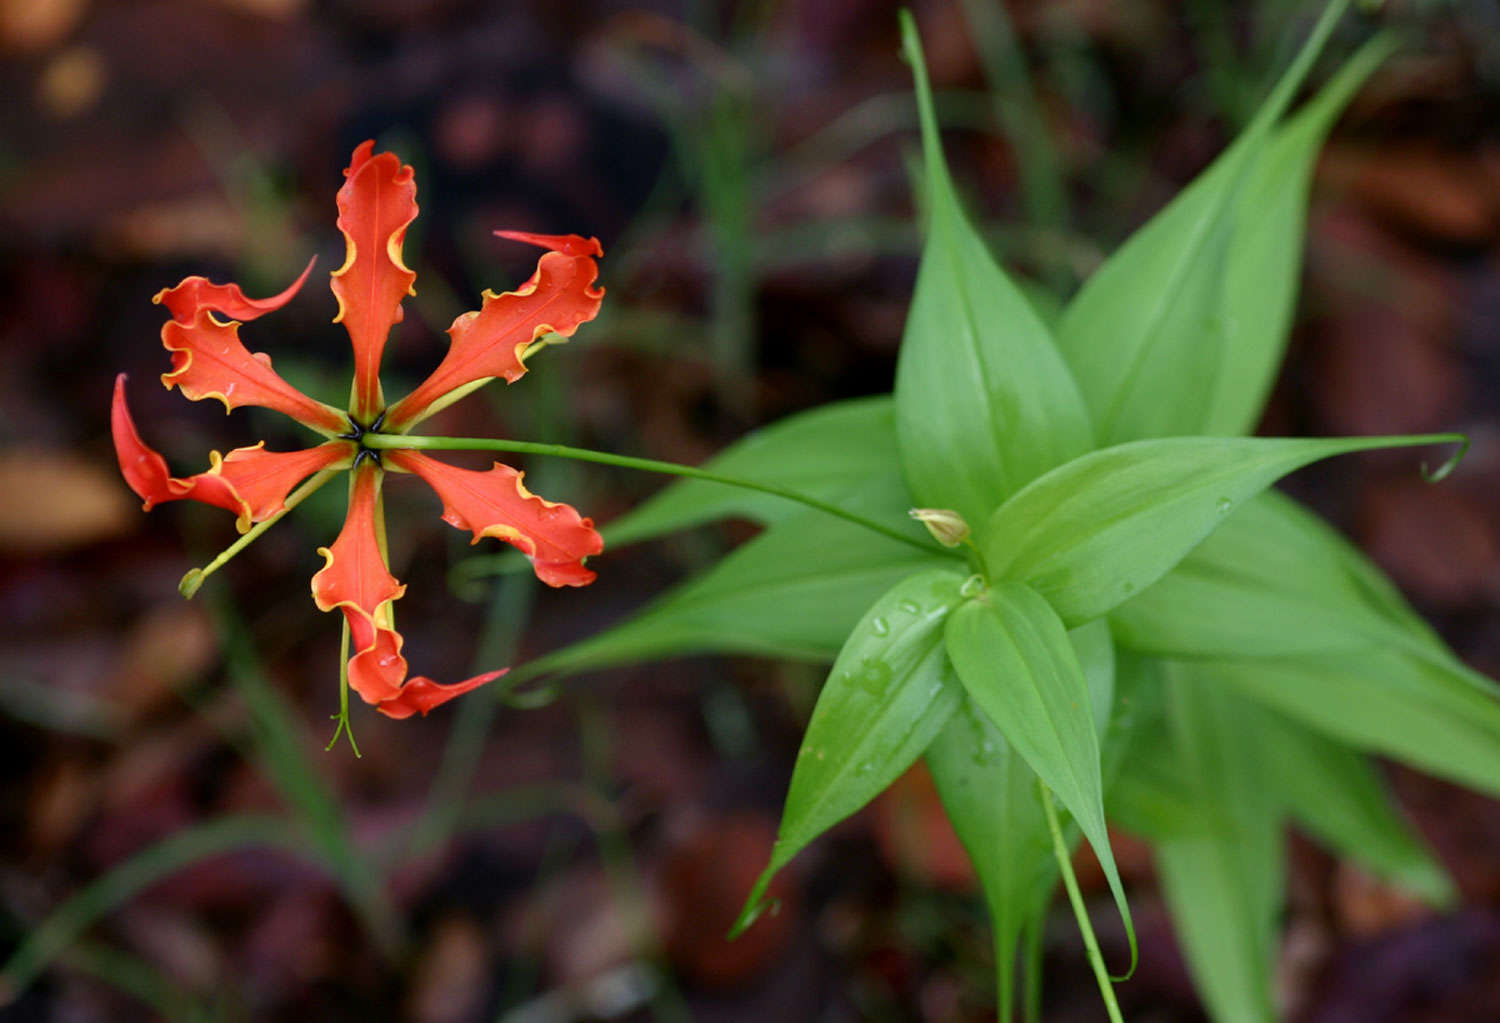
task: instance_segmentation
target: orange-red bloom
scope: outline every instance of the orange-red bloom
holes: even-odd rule
[[[229,410],[251,404],[282,411],[326,439],[316,446],[289,452],[267,452],[262,443],[211,456],[209,470],[184,478],[172,477],[162,456],[143,442],[126,406],[124,374],[116,380],[111,423],[122,474],[149,511],[157,503],[187,498],[233,511],[242,534],[285,513],[303,481],[345,468],[351,471],[349,511],[333,546],[320,549],[326,564],[312,579],[313,599],[322,611],[343,611],[352,643],[348,683],[365,701],[394,719],[422,713],[505,674],[495,670],[449,686],[407,675],[402,636],[393,628],[393,604],[406,590],[391,574],[384,553],[381,493],[388,470],[418,476],[437,492],[450,525],[512,544],[531,560],[538,578],[552,586],[584,586],[595,578],[583,561],[603,548],[592,522],[567,505],[546,501],[525,489],[522,473],[499,463],[484,472],[461,469],[389,443],[443,405],[495,377],[512,383],[524,374],[527,351],[544,336],[570,337],[579,325],[596,317],[604,292],[596,286],[598,239],[510,232],[496,235],[546,248],[531,279],[512,293],[484,293],[481,309],[458,316],[450,328],[449,350],[432,374],[410,394],[387,407],[379,380],[381,358],[392,326],[402,321],[402,299],[414,291],[415,274],[403,264],[403,237],[418,211],[413,170],[390,152],[375,154],[370,140],[356,148],[337,197],[338,225],[346,241],[346,262],[332,274],[331,287],[354,351],[354,379],[348,412],[309,397],[276,374],[267,355],[250,352],[239,338],[240,325],[291,302],[307,278],[312,264],[285,291],[267,299],[249,299],[236,284],[215,284],[195,275],[154,297],[172,315],[161,332],[173,366],[161,381],[193,400],[215,397]],[[365,442],[376,433],[384,438],[380,451]]]

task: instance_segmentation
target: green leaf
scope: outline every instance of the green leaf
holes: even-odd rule
[[[1087,681],[1062,621],[1040,594],[1021,584],[1002,580],[949,615],[946,633],[947,652],[966,691],[1042,781],[1051,789],[1073,817],[1099,858],[1131,938],[1134,962],[1134,935],[1128,907],[1108,840],[1104,816],[1100,744],[1095,729]]]
[[[997,1004],[1001,1020],[1009,1020],[1015,996],[1014,969],[1021,931],[1050,900],[1057,877],[1047,826],[1037,791],[1037,777],[973,701],[966,697],[961,707],[927,751],[925,758],[947,815],[979,875],[993,931],[998,981]]]
[[[1231,265],[1241,208],[1248,212],[1252,168],[1264,158],[1270,131],[1282,115],[1348,2],[1330,3],[1307,42],[1238,141],[1191,187],[1133,236],[1086,283],[1064,313],[1057,339],[1093,415],[1100,444],[1110,445],[1140,438],[1204,433],[1222,377],[1240,360],[1229,355],[1233,330],[1226,314],[1244,312],[1238,287],[1232,304],[1226,305],[1226,273],[1260,273],[1260,238],[1252,238],[1253,248]]]
[[[1283,357],[1296,304],[1301,269],[1308,195],[1318,154],[1333,123],[1362,84],[1396,47],[1390,35],[1380,35],[1367,42],[1317,95],[1279,130],[1249,172],[1234,204],[1234,223],[1223,283],[1223,352],[1214,395],[1198,433],[1241,435],[1254,430]],[[1183,204],[1211,201],[1224,171],[1219,163],[1178,199]]]
[[[1276,1018],[1271,999],[1277,916],[1283,900],[1284,869],[1282,825],[1279,807],[1262,780],[1266,750],[1259,739],[1257,710],[1197,677],[1195,666],[1180,664],[1167,668],[1166,692],[1172,739],[1204,817],[1199,829],[1159,840],[1155,844],[1156,866],[1176,933],[1197,986],[1214,1019],[1220,1023],[1268,1023]]]
[[[995,511],[980,534],[979,543],[991,574],[1025,582],[1044,596],[1068,625],[1076,625],[1104,614],[1160,578],[1226,519],[1231,511],[1283,475],[1324,457],[1361,450],[1438,443],[1459,438],[1447,436],[1329,439],[1186,438],[1140,441],[1092,452],[1037,479]]]
[[[822,500],[836,500],[868,479],[889,470],[895,443],[894,400],[888,395],[833,403],[788,417],[742,438],[704,465],[710,471],[785,487]],[[698,479],[682,479],[670,485],[631,512],[603,528],[608,550],[727,517],[744,517],[767,525],[801,513],[801,506],[773,495]]]
[[[932,555],[820,512],[809,511],[776,524],[738,549],[705,574],[672,590],[628,621],[552,653],[526,666],[529,675],[573,673],[663,657],[705,652],[745,653],[813,660],[832,660],[863,613],[880,594],[919,570],[963,564],[958,559]],[[889,523],[916,538],[925,535],[905,514],[912,501],[894,472],[869,481],[844,498],[845,506]]]
[[[1369,758],[1271,712],[1262,711],[1260,732],[1269,755],[1262,758],[1268,779],[1279,800],[1303,828],[1330,851],[1357,862],[1370,871],[1401,886],[1435,906],[1447,906],[1455,900],[1455,888],[1442,866],[1436,862],[1422,838],[1408,825]]]
[[[919,505],[954,509],[972,523],[982,521],[996,505],[1036,476],[1090,449],[1093,435],[1081,396],[1049,333],[1022,292],[998,266],[958,205],[941,149],[919,38],[911,18],[902,12],[904,48],[913,70],[921,114],[926,171],[928,233],[898,363],[895,396],[901,460]]]
[[[1441,643],[1404,603],[1374,566],[1326,524],[1288,498],[1271,490],[1250,500],[1160,580],[1110,613],[1117,639],[1134,650],[1163,656],[1223,658],[1290,655],[1311,652],[1367,648],[1373,642],[1441,650]]]
[[[746,929],[761,912],[761,901],[773,876],[817,836],[864,806],[890,784],[917,759],[946,724],[963,698],[963,690],[954,677],[943,646],[943,624],[949,612],[961,602],[962,573],[935,569],[903,580],[876,601],[846,641],[820,694],[798,756],[771,860],[754,886],[730,937]]]
[[[1193,662],[1206,685],[1229,687],[1302,723],[1356,748],[1397,758],[1419,768],[1493,795],[1500,795],[1500,686],[1443,654],[1373,649],[1287,658]]]
[[[970,697],[964,695],[960,708],[926,751],[925,759],[948,817],[974,865],[982,885],[994,935],[1001,1019],[1008,1019],[1014,1003],[1014,967],[1021,931],[1049,902],[1058,876],[1045,817],[1037,793],[1037,777]],[[1068,634],[1085,673],[1097,730],[1103,732],[1114,693],[1114,659],[1107,629],[1096,622]]]

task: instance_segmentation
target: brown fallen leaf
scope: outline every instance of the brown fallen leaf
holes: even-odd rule
[[[0,550],[22,554],[53,553],[124,535],[136,525],[135,504],[117,474],[97,463],[65,452],[21,449],[0,453],[0,494],[8,495],[0,504]]]

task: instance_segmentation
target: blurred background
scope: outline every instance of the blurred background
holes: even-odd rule
[[[319,269],[293,305],[243,331],[297,385],[341,406],[351,363],[323,275],[343,260],[333,200],[351,149],[367,136],[416,165],[421,213],[405,245],[419,287],[387,353],[386,392],[399,394],[437,362],[451,317],[528,276],[536,254],[491,238],[494,227],[599,235],[605,312],[512,389],[497,385],[443,414],[431,432],[521,437],[696,463],[755,426],[825,401],[888,390],[920,245],[911,198],[915,118],[892,5],[874,0],[496,4],[467,0],[0,0],[0,958],[44,928],[0,1000],[1,1020],[765,1020],[986,1020],[993,993],[990,940],[969,867],[919,773],[800,858],[781,883],[782,910],[733,945],[720,938],[767,854],[819,669],[747,659],[692,659],[581,678],[514,708],[476,697],[402,724],[356,709],[362,760],[326,744],[337,704],[338,625],[313,607],[307,585],[342,518],[340,487],[323,490],[185,603],[175,582],[235,538],[230,515],[180,503],[143,516],[115,469],[106,420],[113,374],[126,370],[140,429],[180,474],[202,469],[209,449],[301,440],[281,416],[187,402],[154,383],[167,364],[151,295],[192,272],[277,292],[315,252]],[[1316,79],[1383,23],[1406,33],[1407,47],[1371,79],[1336,130],[1317,173],[1301,305],[1290,357],[1261,432],[1298,435],[1464,430],[1476,444],[1453,479],[1427,487],[1405,459],[1343,458],[1288,485],[1362,544],[1473,665],[1500,673],[1500,5],[1486,0],[1397,0],[1343,24]],[[1002,260],[1053,307],[1234,136],[1317,13],[1308,0],[934,1],[916,3],[957,179]],[[1390,770],[1401,800],[1463,889],[1463,908],[1439,917],[1295,837],[1279,997],[1293,1020],[1492,1021],[1500,1010],[1500,806],[1406,770]],[[734,522],[595,559],[601,579],[585,591],[541,592],[525,577],[474,578],[466,536],[443,525],[429,493],[397,483],[389,489],[394,569],[410,588],[399,609],[414,670],[448,680],[533,657],[615,621],[752,533]],[[1139,843],[1116,836],[1141,931],[1143,967],[1120,997],[1133,1020],[1202,1019]],[[662,484],[599,466],[529,464],[532,488],[607,523]],[[1072,918],[1060,910],[1045,933],[1047,1020],[1102,1018]],[[1121,943],[1107,908],[1097,916],[1106,950]]]

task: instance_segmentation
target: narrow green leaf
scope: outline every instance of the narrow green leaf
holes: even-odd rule
[[[800,749],[772,858],[755,885],[730,937],[748,927],[761,912],[761,902],[772,877],[817,836],[864,806],[910,766],[944,727],[964,696],[952,673],[943,644],[943,624],[950,610],[961,602],[962,573],[936,569],[904,579],[877,600],[847,639],[820,694]]]
[[[1363,450],[1458,441],[1452,434],[1416,437],[1327,439],[1177,438],[1134,442],[1093,452],[1038,478],[994,512],[978,540],[991,573],[1027,583],[1044,596],[1068,625],[1079,624],[1104,614],[1160,578],[1226,519],[1231,511],[1283,475],[1324,457]]]
[[[1441,648],[1441,644],[1362,555],[1319,519],[1283,495],[1270,491],[1251,499],[1159,581],[1115,609],[1110,616],[1118,640],[1135,650],[1162,656],[1225,658],[1291,655],[1310,652],[1368,648],[1373,641],[1396,647]]]
[[[1037,777],[970,697],[963,696],[960,708],[926,751],[925,759],[948,817],[974,865],[982,885],[994,937],[998,983],[998,1004],[1001,1020],[1008,1020],[1014,1010],[1015,988],[1014,966],[1021,934],[1050,901],[1057,877],[1045,816],[1037,794]],[[1097,730],[1102,734],[1108,722],[1115,686],[1115,664],[1108,630],[1099,621],[1068,633],[1087,680]]]
[[[1500,686],[1450,658],[1435,653],[1375,649],[1295,657],[1232,661],[1193,662],[1205,685],[1230,687],[1267,706],[1356,748],[1397,758],[1423,770],[1494,795],[1500,795]]]
[[[942,151],[918,34],[909,13],[902,12],[904,50],[913,70],[922,122],[928,232],[898,364],[895,397],[901,457],[913,493],[920,505],[955,509],[972,523],[982,521],[996,505],[1036,476],[1090,449],[1093,433],[1078,389],[1051,336],[1024,295],[998,265],[959,207]]]
[[[1225,313],[1243,311],[1238,302],[1227,309],[1225,282],[1236,237],[1238,212],[1248,193],[1247,179],[1266,149],[1268,138],[1326,41],[1348,0],[1335,0],[1325,10],[1314,31],[1241,137],[1202,178],[1135,234],[1087,282],[1065,312],[1057,338],[1093,415],[1100,444],[1110,445],[1142,438],[1203,433],[1221,378],[1237,360],[1228,357],[1230,327]],[[1240,263],[1235,269],[1259,269],[1259,263]]]
[[[1158,720],[1143,728],[1123,759],[1118,776],[1106,789],[1106,815],[1111,823],[1151,843],[1205,833],[1207,822],[1190,777],[1173,745],[1164,720]]]
[[[1157,839],[1155,850],[1158,872],[1175,930],[1197,986],[1214,1019],[1220,1023],[1267,1023],[1275,1019],[1271,981],[1277,933],[1276,922],[1283,901],[1284,875],[1283,837],[1279,807],[1262,780],[1266,751],[1257,728],[1256,709],[1196,677],[1194,666],[1179,664],[1167,668],[1166,689],[1171,736],[1203,817],[1200,827],[1184,834]]]
[[[1334,122],[1363,82],[1396,48],[1391,35],[1380,35],[1368,41],[1311,101],[1280,129],[1250,170],[1234,205],[1233,233],[1223,273],[1223,353],[1214,394],[1201,427],[1190,432],[1213,435],[1250,433],[1256,425],[1284,355],[1300,282],[1308,196],[1317,156]],[[1221,184],[1214,174],[1223,172],[1219,163],[1178,200],[1186,204],[1209,201]]]
[[[707,573],[670,591],[630,620],[547,655],[527,666],[528,674],[569,674],[663,657],[706,652],[738,653],[832,661],[848,634],[874,600],[903,579],[921,570],[963,564],[957,559],[925,554],[921,551],[822,513],[810,511],[778,523],[730,554]],[[899,478],[889,471],[885,477],[869,481],[843,499],[846,506],[920,537],[922,528],[905,515],[912,502]]]
[[[975,867],[981,881],[994,937],[997,974],[997,1007],[1001,1021],[1012,1019],[1015,997],[1014,969],[1021,932],[1050,900],[1057,876],[1043,809],[1037,797],[1037,777],[973,701],[967,696],[944,730],[927,749],[925,757],[947,815]]]
[[[249,847],[272,848],[303,857],[327,869],[322,851],[309,849],[305,834],[286,820],[262,815],[222,817],[187,827],[146,848],[109,870],[57,907],[41,924],[33,928],[0,968],[0,1006],[15,998],[64,950],[100,918],[113,911],[148,886],[202,860]]]
[[[1087,681],[1062,621],[1043,598],[1024,584],[1002,581],[950,614],[946,631],[947,652],[965,689],[1029,766],[1066,807],[1093,848],[1103,868],[1132,941],[1132,965],[1135,957],[1133,925],[1107,836],[1104,813],[1100,746],[1094,723]]]
[[[822,500],[835,500],[869,478],[888,470],[895,443],[894,403],[889,394],[834,403],[788,417],[743,437],[703,466],[710,471],[783,486]],[[674,482],[635,509],[603,528],[608,550],[727,517],[743,517],[767,524],[794,516],[803,510],[799,505],[771,495],[704,480],[684,479]]]
[[[1276,795],[1295,820],[1312,836],[1334,853],[1352,860],[1438,907],[1451,904],[1456,894],[1452,881],[1413,828],[1407,823],[1370,758],[1269,711],[1262,711],[1260,732],[1269,755],[1261,759]]]

